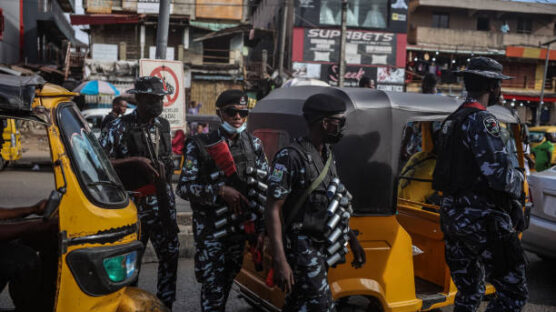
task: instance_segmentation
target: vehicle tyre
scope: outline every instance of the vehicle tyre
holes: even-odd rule
[[[8,162],[6,161],[0,156],[0,171],[2,171],[7,166]]]

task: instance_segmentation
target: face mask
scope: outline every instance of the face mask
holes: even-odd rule
[[[339,125],[337,127],[336,125],[336,130],[333,132],[328,132],[325,128],[324,132],[325,131],[323,139],[324,143],[334,144],[339,142],[343,136],[343,127]]]
[[[238,134],[246,130],[247,123],[246,122],[242,124],[242,126],[238,128],[233,127],[233,126],[226,122],[223,122],[222,126],[225,131],[229,134]]]

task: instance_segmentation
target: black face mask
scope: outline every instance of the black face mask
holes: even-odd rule
[[[341,118],[339,123],[336,127],[335,131],[328,132],[325,128],[324,130],[325,134],[324,132],[323,142],[329,144],[335,144],[339,142],[342,139],[345,121],[345,119]]]
[[[157,117],[162,113],[163,109],[163,104],[161,100],[160,102],[156,103],[152,103],[139,105],[137,109],[138,109],[141,115],[148,119],[151,119]]]

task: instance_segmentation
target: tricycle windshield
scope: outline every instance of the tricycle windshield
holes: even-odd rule
[[[128,197],[108,158],[87,125],[87,123],[78,111],[74,104],[67,103],[59,106],[58,111],[58,119],[64,142],[69,153],[72,164],[82,188],[89,199],[96,204],[102,207],[109,208],[117,208],[124,207],[127,203]]]

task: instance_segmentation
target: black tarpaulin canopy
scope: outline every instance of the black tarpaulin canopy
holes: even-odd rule
[[[0,111],[15,112],[31,112],[36,87],[40,86],[46,83],[42,77],[38,76],[17,76],[2,74],[0,74]]]
[[[340,178],[354,196],[353,206],[356,214],[392,215],[396,210],[396,197],[398,165],[404,126],[411,121],[441,121],[460,105],[455,99],[442,96],[411,93],[390,92],[361,88],[342,88],[311,86],[301,86],[277,89],[258,102],[256,106],[250,113],[248,125],[250,132],[267,130],[281,130],[289,135],[290,139],[307,134],[306,123],[302,116],[302,104],[312,94],[321,93],[335,95],[345,100],[347,108],[345,137],[334,147]],[[488,108],[501,122],[518,123],[517,119],[507,108],[501,107]]]

